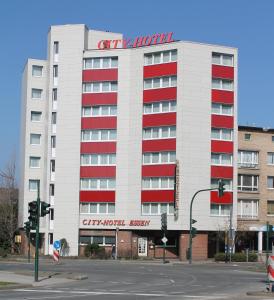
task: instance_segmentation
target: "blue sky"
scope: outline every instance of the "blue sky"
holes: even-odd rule
[[[0,2],[0,34],[1,38],[0,51],[0,100],[1,104],[0,113],[0,170],[14,151],[19,155],[21,74],[27,57],[42,59],[46,58],[46,51],[47,35],[50,25],[82,23],[93,29],[106,30],[123,33],[125,37],[133,37],[160,32],[168,32],[173,31],[176,39],[227,45],[237,47],[239,51],[239,119],[239,125],[253,125],[274,128],[274,103],[273,98],[274,76],[274,40],[273,36],[274,20],[274,0],[232,0],[228,1],[212,0],[175,0],[171,1],[137,0],[133,1],[125,0],[99,1],[93,0],[48,0],[44,1],[34,0],[10,0]]]

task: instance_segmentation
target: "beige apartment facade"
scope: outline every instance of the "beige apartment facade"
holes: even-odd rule
[[[242,250],[246,248],[257,251],[261,254],[266,248],[266,223],[274,225],[274,129],[245,126],[238,126],[238,199],[237,208],[238,220],[236,244],[236,250]]]

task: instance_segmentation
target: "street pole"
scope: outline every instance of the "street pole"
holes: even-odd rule
[[[232,232],[232,219],[233,209],[233,205],[231,205],[230,210],[230,216],[229,231],[229,260],[231,264],[232,258],[232,239],[233,241]]]
[[[115,249],[115,260],[117,260],[118,256],[118,235],[119,229],[117,226],[115,234],[115,244],[116,242]]]
[[[267,265],[269,254],[269,222],[267,222],[266,227],[266,263]]]
[[[40,212],[40,180],[37,180],[37,218],[36,231],[35,248],[35,282],[38,282],[38,278],[39,260],[39,230]]]
[[[208,189],[204,189],[198,190],[193,196],[190,205],[190,220],[189,225],[190,223],[189,230],[189,247],[188,251],[189,259],[189,264],[193,263],[192,262],[192,210],[193,202],[197,194],[201,192],[214,190],[218,190],[218,188],[212,188]]]
[[[28,263],[30,263],[30,231],[29,231],[27,236],[28,238]]]
[[[166,262],[165,258],[166,254],[166,242],[162,243],[164,244],[163,251],[163,264],[167,263]],[[164,237],[165,239],[165,235],[164,233]]]

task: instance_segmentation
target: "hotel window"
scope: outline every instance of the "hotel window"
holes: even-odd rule
[[[116,242],[115,236],[80,236],[80,243],[81,245],[92,244],[97,244],[100,246],[110,246],[115,244]]]
[[[31,95],[32,99],[41,99],[42,97],[42,89],[38,89],[34,88],[31,90]]]
[[[233,91],[233,82],[232,80],[224,79],[213,78],[212,81],[212,89],[216,89],[223,90]]]
[[[43,67],[41,66],[33,65],[32,68],[32,76],[35,77],[42,77],[42,73]]]
[[[52,120],[51,120],[53,125],[56,125],[57,119],[57,113],[56,112],[52,112]]]
[[[177,50],[171,50],[169,51],[158,52],[147,54],[145,54],[145,65],[150,65],[166,63],[177,61]]]
[[[31,156],[30,158],[29,156],[29,167],[32,168],[40,168],[40,162],[41,158],[39,157],[35,157]]]
[[[80,206],[80,213],[83,214],[103,214],[114,215],[115,213],[115,204],[113,203],[81,203]]]
[[[231,206],[229,205],[215,204],[211,204],[210,208],[210,212],[211,216],[230,216],[230,210]]]
[[[54,196],[55,192],[55,185],[54,184],[50,184],[49,188],[49,192],[50,196]]]
[[[274,189],[274,176],[267,176],[267,188],[270,189]]]
[[[170,152],[148,152],[143,154],[143,164],[162,164],[175,163],[176,161],[176,152],[174,151]]]
[[[41,141],[41,134],[30,134],[30,144],[33,145],[40,145]]]
[[[82,130],[82,141],[115,141],[116,139],[116,130],[112,129],[110,130]]]
[[[228,154],[214,153],[212,153],[211,156],[211,164],[213,165],[217,165],[232,166],[232,163],[233,159],[232,155]]]
[[[252,168],[257,168],[258,166],[258,158],[259,154],[258,151],[251,151],[239,150],[238,153],[238,165],[239,167]]]
[[[222,65],[227,66],[233,66],[233,55],[228,54],[212,53],[212,64]]]
[[[81,157],[81,164],[82,166],[95,165],[115,165],[116,163],[116,154],[82,154]]]
[[[42,112],[36,111],[31,111],[31,121],[34,122],[40,122],[41,120]]]
[[[238,175],[238,191],[245,191],[247,192],[258,191],[258,180],[259,176],[257,175]]]
[[[214,178],[212,178],[211,181],[211,188],[218,188],[219,184],[219,180],[221,179],[222,181],[225,185],[224,184],[225,191],[232,191],[232,180],[228,179]]]
[[[117,68],[118,66],[118,57],[105,57],[101,58],[85,58],[84,61],[84,69],[102,69]]]
[[[55,41],[54,40],[53,51],[54,54],[59,54],[59,42]]]
[[[174,177],[144,177],[142,180],[142,188],[143,190],[147,190],[151,189],[154,190],[158,189],[163,190],[161,189],[166,189],[170,190],[171,188],[173,191],[174,187]]]
[[[57,88],[53,88],[52,93],[52,99],[53,101],[57,101]]]
[[[224,115],[231,116],[233,115],[233,106],[231,105],[216,103],[212,103],[212,114],[220,115]]]
[[[176,137],[176,126],[163,126],[165,127],[160,127],[144,128],[143,131],[143,138],[144,140],[151,139],[157,139],[172,138]]]
[[[111,92],[117,92],[118,88],[117,82],[105,81],[103,82],[98,82],[84,83],[83,86],[83,93],[94,93]]]
[[[274,165],[274,152],[268,152],[267,155],[267,161],[268,165]]]
[[[38,180],[36,180],[30,179],[29,182],[29,191],[37,191],[38,189]]]
[[[232,133],[233,133],[232,129],[218,128],[212,128],[211,131],[211,139],[214,140],[221,140],[232,141]]]
[[[274,200],[268,200],[267,203],[267,214],[270,215],[274,215]]]
[[[177,85],[177,76],[171,76],[167,77],[162,77],[147,79],[144,80],[144,88],[145,90],[150,89],[154,89],[172,87],[176,87]]]
[[[237,204],[238,212],[238,218],[250,218],[250,219],[259,217],[258,216],[258,211],[259,201],[257,200],[250,200],[245,199],[243,200],[238,200],[238,206]]]
[[[115,183],[116,185],[115,179],[111,178],[81,178],[80,182],[81,184],[81,190],[114,190],[115,188]]]
[[[144,104],[143,109],[143,113],[146,114],[162,113],[171,112],[175,112],[176,110],[176,101],[162,101],[160,102],[148,103]]]
[[[58,77],[58,65],[53,65],[53,77],[56,78]]]
[[[82,108],[82,115],[83,117],[98,116],[116,116],[117,114],[117,106],[115,105],[105,105],[101,106],[87,106]]]
[[[51,148],[56,148],[56,136],[51,136]]]
[[[160,215],[163,213],[167,213],[167,215],[173,215],[174,213],[174,204],[172,203],[143,203],[142,206],[142,215]]]
[[[273,143],[274,141],[274,136],[271,137],[272,141]]]
[[[251,134],[247,133],[245,133],[244,136],[244,140],[246,141],[250,141],[251,139]]]

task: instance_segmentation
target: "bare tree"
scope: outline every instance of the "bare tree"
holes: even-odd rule
[[[8,250],[15,249],[14,237],[17,227],[18,200],[18,190],[16,186],[16,162],[15,155],[12,155],[10,159],[3,170],[0,169],[0,247]]]

